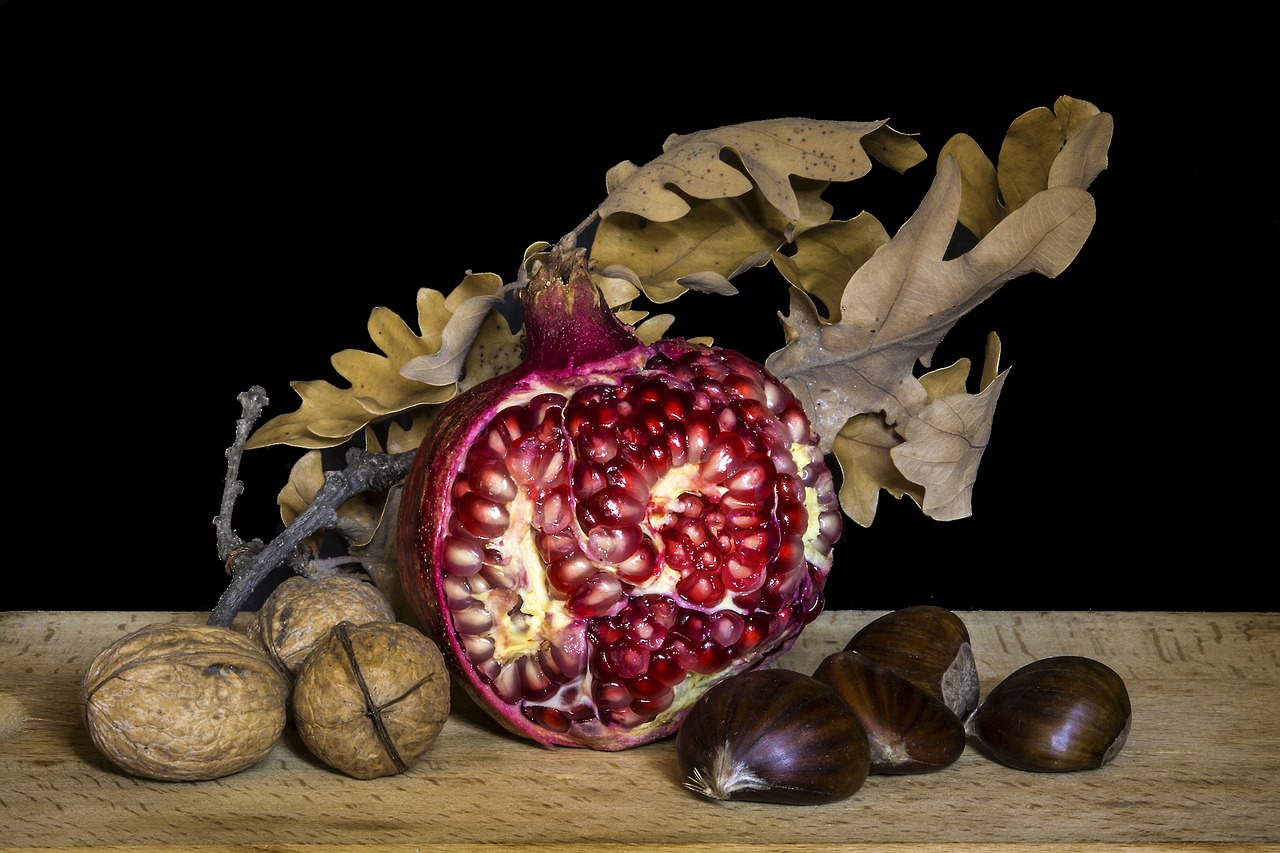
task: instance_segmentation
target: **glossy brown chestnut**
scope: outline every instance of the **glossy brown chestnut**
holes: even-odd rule
[[[815,678],[832,686],[860,719],[868,737],[871,774],[918,774],[941,770],[958,760],[966,745],[966,733],[962,722],[940,699],[892,670],[855,651],[842,651],[829,654],[814,672]]]
[[[858,651],[880,665],[888,667],[937,697],[962,720],[976,707],[980,693],[980,684],[967,627],[959,616],[946,608],[932,605],[919,605],[892,611],[870,622],[857,632],[845,647],[845,651]]]
[[[804,673],[778,669],[756,669],[734,675],[713,686],[694,703],[678,731],[675,744],[679,774],[687,788],[707,798],[794,804],[821,804],[848,798],[864,784],[869,770],[868,738],[859,719],[830,686]]]
[[[1061,772],[1094,769],[1110,762],[1122,749],[1131,727],[1131,704],[1124,681],[1114,670],[1097,660],[1079,656],[1059,656],[1039,660],[1022,667],[997,684],[969,718],[965,727],[997,761],[1016,769],[1038,772]]]

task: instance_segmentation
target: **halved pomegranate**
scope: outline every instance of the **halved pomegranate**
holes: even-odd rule
[[[460,394],[445,408],[417,454],[402,503],[399,549],[405,595],[471,696],[506,729],[545,745],[621,750],[673,734],[695,699],[726,676],[756,667],[787,649],[823,606],[823,589],[842,524],[834,484],[802,406],[777,378],[739,352],[672,339],[645,346],[610,310],[591,280],[582,250],[554,251],[522,291],[528,350],[521,367]]]

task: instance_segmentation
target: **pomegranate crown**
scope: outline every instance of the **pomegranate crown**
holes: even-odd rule
[[[535,262],[532,278],[520,294],[527,334],[527,353],[523,368],[531,372],[558,369],[572,369],[577,365],[607,358],[632,349],[640,343],[630,327],[621,322],[606,303],[603,295],[590,277],[590,263],[583,249],[556,247],[545,258]]]

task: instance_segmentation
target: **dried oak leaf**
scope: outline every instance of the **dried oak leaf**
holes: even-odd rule
[[[444,299],[444,306],[450,313],[442,335],[440,351],[427,355],[417,355],[400,365],[398,373],[405,380],[432,385],[449,384],[463,388],[504,372],[519,363],[522,347],[506,320],[497,310],[502,301],[500,277],[490,273],[469,275]],[[467,386],[457,386],[465,378]]]
[[[904,440],[878,415],[865,413],[850,417],[832,441],[832,451],[842,468],[842,480],[839,498],[842,509],[851,519],[864,526],[869,526],[874,519],[880,492],[885,490],[896,499],[909,494],[918,505],[924,502],[924,487],[909,481],[893,462],[891,450]]]
[[[871,167],[871,154],[882,157],[895,168],[924,157],[904,154],[920,147],[898,132],[886,129],[884,121],[864,122],[823,121],[801,118],[784,118],[737,124],[683,135],[673,134],[663,143],[663,154],[640,168],[627,160],[610,170],[605,179],[609,196],[597,211],[602,219],[624,210],[652,221],[669,221],[683,217],[690,208],[683,195],[703,199],[737,197],[757,187],[768,202],[792,220],[800,219],[800,204],[791,182],[791,175],[824,182],[853,180],[866,174]],[[863,138],[880,131],[880,137],[864,147]]]
[[[966,393],[962,385],[958,392],[933,399],[903,427],[904,442],[891,449],[890,454],[897,468],[909,479],[925,487],[920,507],[925,514],[937,520],[952,520],[969,516],[972,512],[971,495],[981,457],[990,439],[994,409],[1006,376],[1007,371],[977,394]]]
[[[799,234],[794,241],[794,250],[789,254],[775,252],[772,257],[774,265],[790,284],[817,299],[828,311],[824,322],[837,323],[840,319],[840,304],[845,288],[855,272],[882,246],[889,241],[889,235],[881,223],[871,214],[864,212],[849,220],[833,220]]]
[[[978,396],[966,394],[970,360],[962,358],[950,366],[927,373],[920,378],[930,400],[902,437],[877,414],[859,414],[849,419],[834,440],[832,449],[843,469],[840,503],[847,516],[867,527],[874,518],[881,489],[897,499],[908,495],[931,517],[943,521],[971,514],[971,489],[983,451],[990,436],[991,419],[1005,374],[995,375],[993,368],[998,362],[998,338],[993,334],[989,339],[987,361]],[[935,487],[926,494],[926,485]]]
[[[841,322],[823,325],[811,302],[794,290],[790,313],[782,319],[789,344],[769,357],[765,364],[797,393],[816,417],[815,427],[823,436],[834,436],[849,418],[864,412],[883,412],[889,425],[898,425],[916,414],[927,401],[927,394],[911,371],[916,360],[927,367],[938,344],[955,323],[1008,280],[1033,271],[1056,277],[1072,260],[1091,230],[1094,219],[1093,198],[1081,189],[1062,187],[1046,190],[1005,221],[968,252],[950,260],[942,259],[954,229],[960,194],[959,174],[952,160],[944,160],[925,201],[895,237],[862,265],[847,284],[840,304]]]
[[[831,219],[832,208],[819,197],[829,183],[853,180],[868,173],[873,158],[900,172],[924,159],[924,151],[914,140],[885,126],[884,121],[856,123],[789,118],[745,123],[667,138],[662,155],[640,168],[629,161],[618,164],[606,175],[607,198],[596,211],[601,219],[591,246],[592,259],[613,275],[629,274],[649,299],[657,303],[671,301],[688,289],[727,294],[737,292],[728,281],[745,270],[768,263],[773,252],[800,232]]]
[[[1013,123],[1014,141],[1003,146],[1000,192],[1005,193],[1004,175],[1017,205],[969,204],[966,210],[980,239],[971,250],[950,259],[945,256],[960,219],[964,198],[975,192],[997,200],[997,182],[976,166],[972,150],[961,141],[952,148],[964,152],[964,164],[952,156],[941,157],[933,184],[917,211],[894,237],[859,263],[869,244],[855,243],[848,266],[856,266],[835,304],[831,259],[840,249],[794,257],[787,276],[802,283],[792,292],[790,313],[782,318],[787,344],[765,362],[801,398],[825,444],[855,485],[841,493],[843,509],[860,524],[870,524],[875,502],[867,496],[878,484],[892,493],[912,495],[932,518],[957,518],[969,514],[972,478],[990,430],[990,418],[1002,383],[986,378],[980,399],[962,402],[963,393],[936,398],[914,373],[916,362],[928,368],[937,345],[958,320],[1011,279],[1033,272],[1054,278],[1070,264],[1091,232],[1095,217],[1094,200],[1084,189],[1105,165],[1112,120],[1086,103],[1063,97],[1056,104],[1065,117],[1051,126],[1037,110]],[[831,320],[821,317],[807,293],[824,293],[838,308]],[[875,446],[887,447],[895,470],[885,470],[882,456],[865,451]],[[883,419],[883,432],[863,418],[849,428],[850,421],[866,414]],[[818,272],[811,277],[803,262],[822,254]],[[1045,162],[1046,150],[1053,148],[1052,139],[1063,162]],[[892,448],[909,439],[915,446],[894,452]]]
[[[650,222],[623,213],[600,222],[591,245],[592,259],[603,266],[602,273],[631,281],[650,300],[659,304],[670,302],[688,290],[731,296],[738,291],[729,281],[749,269],[768,263],[775,250],[789,239],[788,229],[794,224],[775,208],[764,204],[759,192],[753,191],[737,198],[695,201],[683,218],[672,222]],[[816,223],[831,214],[829,205],[820,198],[821,187],[809,186],[796,193],[806,222]]]
[[[342,389],[325,380],[291,382],[302,401],[298,409],[267,421],[253,433],[245,446],[250,449],[278,444],[317,449],[340,445],[372,423],[380,422],[403,412],[444,403],[456,394],[465,367],[491,359],[507,364],[509,359],[493,359],[494,355],[520,349],[517,340],[494,310],[500,302],[500,278],[491,274],[470,275],[447,297],[435,290],[420,288],[417,297],[418,323],[422,334],[415,334],[396,313],[381,306],[372,312],[367,329],[383,355],[351,349],[334,354],[330,363],[351,385]],[[412,376],[402,372],[410,364],[417,365]]]
[[[939,152],[939,161],[948,156],[955,158],[960,169],[964,190],[958,221],[977,237],[985,237],[1002,221],[1040,192],[1055,186],[1087,188],[1107,165],[1107,154],[1114,127],[1112,117],[1088,102],[1064,96],[1058,99],[1053,110],[1038,107],[1023,114],[1012,123],[1001,145],[997,166],[993,166],[974,140],[965,134],[955,135]]]

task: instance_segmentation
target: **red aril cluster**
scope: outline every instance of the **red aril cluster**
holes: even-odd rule
[[[529,351],[521,368],[464,393],[447,407],[420,451],[404,497],[400,546],[405,592],[471,695],[506,728],[544,744],[616,750],[648,742],[674,732],[693,701],[714,684],[786,650],[823,605],[822,592],[842,523],[832,480],[802,407],[780,381],[740,353],[671,339],[644,346],[604,305],[579,253],[546,265],[523,292]]]

